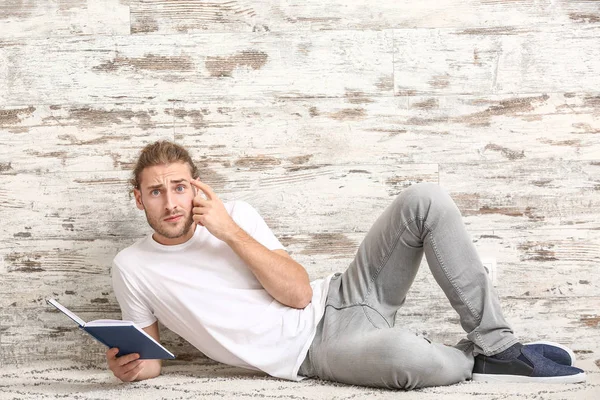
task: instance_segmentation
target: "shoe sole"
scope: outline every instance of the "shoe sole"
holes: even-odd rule
[[[543,344],[557,347],[562,349],[568,353],[570,355],[571,359],[571,366],[574,366],[576,358],[576,357],[573,351],[569,348],[556,342],[548,341],[541,340],[541,341],[530,342],[528,343],[524,343],[524,345],[535,344]]]
[[[563,383],[578,383],[586,381],[586,373],[580,373],[572,375],[563,376],[541,377],[532,377],[520,375],[494,374],[486,374],[472,373],[472,381],[487,382],[505,382],[528,383],[554,383],[558,384]]]

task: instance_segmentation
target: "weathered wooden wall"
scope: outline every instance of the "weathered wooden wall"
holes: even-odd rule
[[[584,358],[600,359],[600,1],[442,0],[434,2],[345,0],[163,1],[110,0],[49,2],[8,0],[0,5],[0,365],[20,364],[44,358],[102,362],[105,350],[43,301],[53,296],[85,319],[121,318],[108,275],[113,255],[151,230],[127,193],[126,181],[138,150],[158,138],[170,138],[189,147],[201,170],[201,176],[224,200],[245,199],[255,206],[291,253],[315,279],[346,268],[371,224],[398,193],[418,181],[438,182],[454,197],[480,254],[498,257],[498,289],[506,315],[523,341],[546,338],[570,345]],[[426,258],[398,322],[437,341],[455,344],[463,335],[457,317],[428,271]],[[178,361],[205,360],[197,350],[161,326],[164,343],[178,355]]]

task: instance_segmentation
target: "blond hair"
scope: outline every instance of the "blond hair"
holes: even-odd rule
[[[145,168],[163,164],[169,164],[177,162],[187,163],[189,167],[192,178],[198,178],[198,170],[191,158],[188,151],[182,146],[167,140],[160,140],[153,143],[146,145],[141,151],[132,173],[132,177],[128,181],[131,186],[130,197],[134,189],[140,190],[140,181],[141,173]]]

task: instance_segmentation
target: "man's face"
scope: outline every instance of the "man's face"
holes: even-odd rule
[[[192,217],[193,199],[195,195],[195,189],[190,182],[192,178],[189,166],[181,161],[166,165],[164,164],[145,168],[142,172],[140,178],[140,189],[134,189],[137,207],[145,212],[148,223],[157,232],[154,236],[155,240],[162,244],[171,245],[183,243],[193,235],[196,225]],[[194,230],[189,230],[193,226]],[[172,219],[173,215],[177,218]]]

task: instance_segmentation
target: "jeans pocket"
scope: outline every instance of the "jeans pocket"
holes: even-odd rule
[[[372,326],[378,329],[390,328],[389,322],[376,310],[371,307],[366,305],[361,305],[366,317],[370,322]]]

